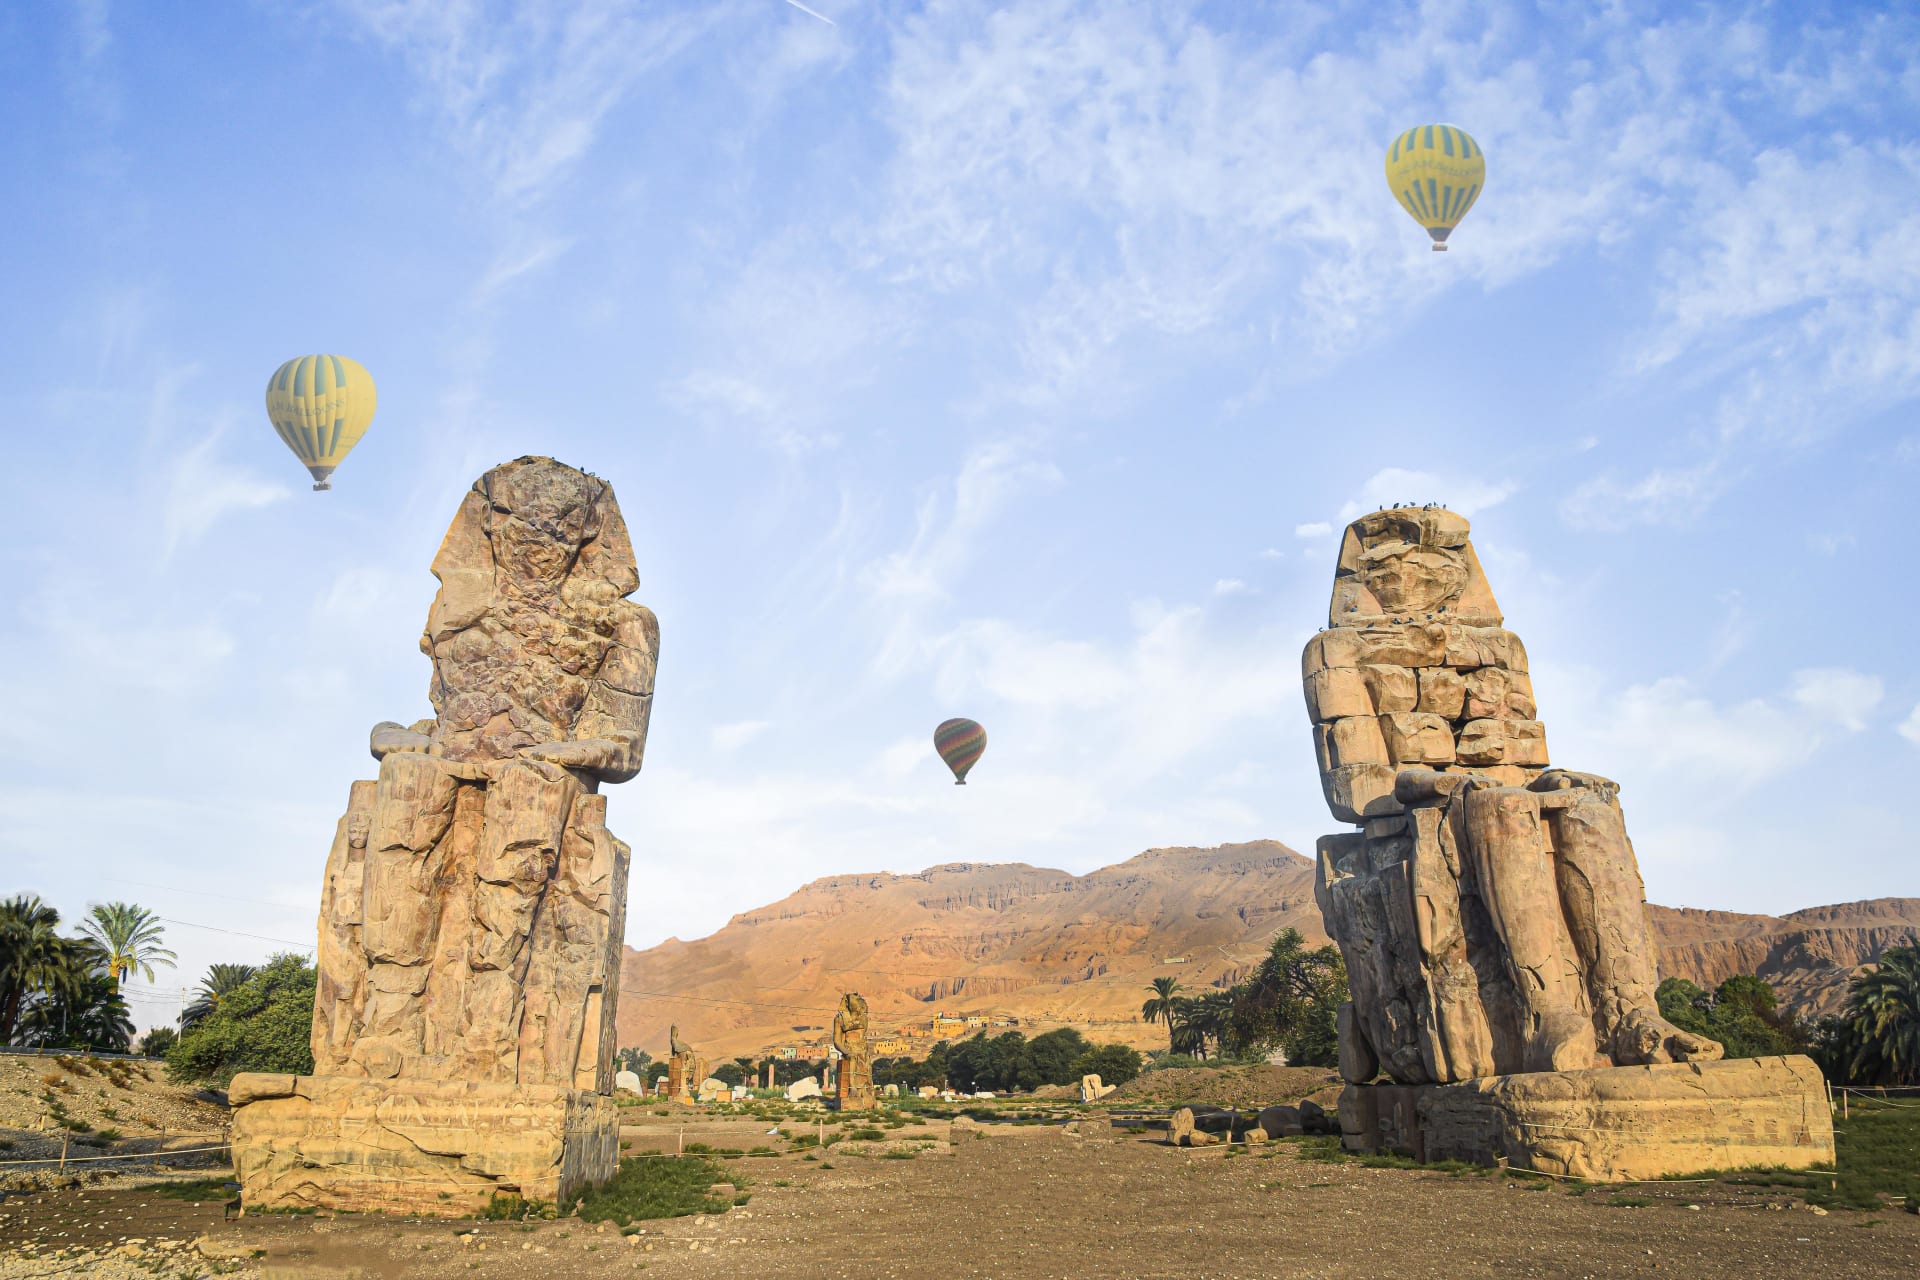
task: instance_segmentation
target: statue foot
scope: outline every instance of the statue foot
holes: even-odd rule
[[[1560,1072],[1586,1070],[1596,1065],[1597,1045],[1592,1019],[1587,1015],[1569,1009],[1540,1015],[1529,1055],[1533,1062],[1529,1070]]]
[[[1614,1059],[1618,1065],[1635,1065],[1693,1061],[1714,1061],[1724,1057],[1724,1048],[1720,1043],[1677,1027],[1650,1009],[1637,1009],[1629,1014],[1616,1034]]]

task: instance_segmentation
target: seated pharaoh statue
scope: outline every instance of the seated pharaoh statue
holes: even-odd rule
[[[648,721],[658,632],[652,612],[626,599],[639,583],[624,521],[606,483],[549,459],[523,458],[488,471],[466,496],[431,567],[440,582],[420,644],[433,663],[430,697],[436,716],[408,727],[382,722],[370,734],[379,780],[355,785],[326,870],[313,1046],[317,1074],[553,1083],[610,1091],[613,1064],[613,991],[623,930],[627,849],[607,832],[601,782],[623,782],[639,771]]]
[[[1506,630],[1461,516],[1440,507],[1380,510],[1349,525],[1340,551],[1329,622],[1304,650],[1303,673],[1324,790],[1333,814],[1362,830],[1320,839],[1317,896],[1327,927],[1343,950],[1353,997],[1340,1019],[1341,1068],[1348,1081],[1369,1082],[1382,1070],[1400,1084],[1451,1082],[1495,1075],[1715,1059],[1722,1047],[1671,1025],[1657,1012],[1654,946],[1645,915],[1643,886],[1613,782],[1594,775],[1551,769],[1521,640]]]
[[[1722,1061],[1722,1045],[1671,1025],[1658,1013],[1656,958],[1639,871],[1614,782],[1551,767],[1522,642],[1506,630],[1461,516],[1438,507],[1401,507],[1364,516],[1347,527],[1339,554],[1329,622],[1306,646],[1302,668],[1324,793],[1335,816],[1360,830],[1319,839],[1316,901],[1346,963],[1351,999],[1339,1009],[1340,1127],[1347,1148],[1509,1167],[1590,1180],[1646,1179],[1747,1166],[1804,1168],[1834,1159],[1833,1129],[1819,1068],[1803,1055]]]
[[[309,1077],[240,1075],[234,1083],[236,1160],[246,1204],[466,1213],[495,1193],[549,1199],[610,1174],[618,1154],[611,1097],[629,849],[607,831],[602,783],[627,781],[642,767],[659,633],[651,611],[626,599],[639,585],[630,539],[610,485],[549,458],[524,457],[487,471],[465,496],[431,567],[439,582],[420,644],[431,661],[431,720],[372,729],[378,779],[354,782],[325,865]],[[386,1117],[411,1116],[402,1140]]]

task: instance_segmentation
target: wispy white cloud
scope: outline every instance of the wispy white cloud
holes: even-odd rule
[[[1912,712],[1902,721],[1897,730],[1900,735],[1915,745],[1920,746],[1920,705],[1916,705]]]
[[[1866,729],[1866,717],[1879,705],[1884,693],[1884,683],[1879,677],[1843,668],[1816,668],[1795,672],[1791,696],[1807,713],[1817,719],[1834,723],[1850,731],[1857,732]]]
[[[543,238],[536,243],[512,253],[499,256],[474,287],[473,302],[483,304],[489,301],[511,282],[538,271],[564,254],[571,246],[571,241],[563,238]]]
[[[226,428],[216,427],[180,455],[169,472],[161,522],[163,550],[170,555],[207,532],[216,522],[229,513],[265,507],[291,497],[292,489],[224,460],[218,452]]]
[[[1333,527],[1330,522],[1320,521],[1296,524],[1294,531],[1296,537],[1305,540],[1309,540],[1322,538],[1332,535]]]
[[[1224,578],[1216,581],[1213,588],[1213,594],[1217,596],[1224,596],[1250,594],[1252,590],[1245,582],[1239,579]]]
[[[730,11],[727,5],[675,9],[624,0],[594,0],[501,8],[478,3],[440,3],[435,0],[336,0],[352,27],[398,55],[421,85],[425,105],[447,131],[454,146],[476,166],[495,196],[510,204],[529,204],[545,198],[588,153],[606,117],[656,70],[689,47],[702,31]]]
[[[1639,524],[1683,525],[1707,508],[1733,481],[1728,452],[1722,451],[1697,464],[1681,468],[1653,470],[1631,480],[1614,473],[1601,474],[1576,486],[1560,503],[1561,517],[1577,529],[1601,531],[1616,530]]]
[[[744,423],[780,451],[797,456],[836,444],[848,395],[867,385],[890,353],[899,350],[912,335],[911,317],[899,301],[862,287],[821,261],[831,250],[808,233],[794,233],[766,245],[704,304],[695,366],[664,389],[669,399],[689,412]]]

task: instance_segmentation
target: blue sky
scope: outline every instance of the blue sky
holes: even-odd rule
[[[160,909],[183,964],[140,998],[151,1021],[209,964],[310,940],[323,855],[373,722],[428,714],[418,633],[435,585],[426,568],[462,491],[490,464],[545,452],[609,478],[619,494],[664,643],[646,770],[612,795],[610,822],[635,848],[629,941],[698,936],[820,874],[1013,859],[1085,871],[1154,846],[1277,837],[1304,851],[1334,826],[1319,795],[1296,659],[1325,612],[1339,524],[1381,502],[1439,500],[1465,511],[1510,627],[1526,638],[1555,763],[1616,777],[1654,901],[1762,912],[1920,890],[1908,793],[1920,753],[1914,565],[1904,542],[1920,477],[1920,23],[1907,6],[929,4],[784,3],[342,3],[137,6],[95,2],[0,9],[0,139],[7,535],[0,545],[0,891],[37,890],[73,917],[91,900],[129,897]],[[329,493],[315,494],[264,418],[262,387],[280,360],[315,350],[354,355],[380,382],[379,417]],[[1488,152],[1487,191],[1442,256],[1391,200],[1380,157],[1396,130],[1435,119],[1466,126]],[[949,714],[981,719],[991,742],[967,789],[947,785],[929,734]]]

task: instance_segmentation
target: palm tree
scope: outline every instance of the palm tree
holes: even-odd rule
[[[1224,1052],[1224,1043],[1232,1010],[1233,994],[1226,990],[1214,990],[1206,993],[1198,999],[1190,1002],[1184,1012],[1184,1023],[1205,1040],[1212,1040],[1219,1051]]]
[[[216,1011],[222,998],[257,975],[257,966],[238,963],[217,963],[210,966],[208,973],[197,988],[193,999],[183,1010],[180,1020],[180,1029],[184,1032],[211,1015]]]
[[[1171,977],[1158,977],[1151,980],[1150,988],[1155,994],[1142,1005],[1141,1018],[1147,1022],[1166,1021],[1171,1049],[1178,1001],[1175,994],[1181,989],[1178,981]]]
[[[1920,944],[1887,948],[1875,970],[1852,980],[1845,1018],[1854,1044],[1849,1068],[1853,1080],[1885,1084],[1920,1083]]]
[[[90,966],[75,941],[58,936],[59,912],[34,895],[22,894],[0,902],[0,1044],[12,1043],[25,1004],[30,997],[76,993]]]
[[[117,983],[104,968],[104,959],[90,943],[83,943],[85,960],[92,963],[77,983],[32,997],[20,1021],[23,1042],[49,1048],[69,1048],[124,1053],[129,1047],[135,1029]]]
[[[1207,1056],[1207,1037],[1202,1027],[1193,1020],[1198,1008],[1195,1001],[1183,998],[1175,1002],[1170,1033],[1170,1048],[1173,1053],[1202,1059]]]
[[[154,912],[134,904],[114,902],[93,905],[80,927],[81,934],[95,943],[104,951],[109,975],[117,987],[128,972],[139,972],[150,984],[154,979],[153,963],[172,968],[177,958],[176,954],[160,945],[165,931]]]

